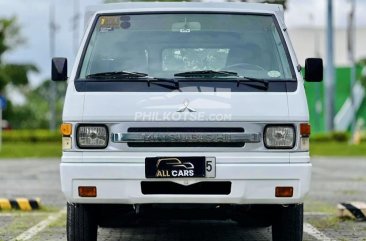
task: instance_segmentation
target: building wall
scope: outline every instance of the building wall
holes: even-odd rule
[[[297,55],[298,60],[301,65],[304,65],[306,57],[322,57],[326,64],[325,55],[326,57],[326,41],[325,36],[326,34],[325,29],[315,28],[292,28],[288,30],[293,45]],[[334,47],[335,65],[338,66],[349,66],[350,64],[347,47],[348,40],[347,39],[347,29],[335,29],[334,33],[335,49]],[[356,31],[355,38],[356,47],[355,50],[355,54],[356,60],[366,58],[366,27],[362,28],[358,28]]]

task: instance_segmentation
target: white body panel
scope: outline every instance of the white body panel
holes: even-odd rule
[[[61,177],[62,189],[68,201],[84,203],[222,203],[245,204],[284,204],[301,202],[310,188],[311,168],[308,151],[300,152],[293,150],[266,150],[262,142],[255,144],[246,144],[244,150],[236,151],[229,148],[218,150],[214,148],[165,148],[132,150],[122,145],[112,144],[105,150],[78,150],[64,151],[61,166]],[[82,54],[83,46],[79,52],[69,80],[62,121],[73,123],[105,123],[109,125],[111,133],[123,130],[132,122],[149,127],[149,120],[153,126],[192,126],[196,127],[213,125],[218,127],[235,126],[239,123],[245,130],[263,132],[264,124],[285,123],[298,125],[309,120],[305,92],[301,75],[296,71],[298,82],[296,91],[292,92],[176,92],[165,93],[123,92],[77,92],[73,83]],[[143,195],[140,186],[141,181],[149,180],[144,175],[144,158],[154,156],[216,156],[216,177],[211,181],[232,181],[232,188],[230,195]],[[124,3],[90,9],[87,18],[97,9],[102,13],[176,11],[246,13],[273,13],[279,21],[285,41],[288,47],[294,70],[298,64],[284,25],[282,6],[274,5],[230,3],[213,3]],[[78,186],[96,186],[98,191],[97,198],[79,198],[77,191]],[[276,186],[294,186],[294,194],[293,198],[275,198],[274,191]],[[194,118],[184,119],[184,113],[177,113],[186,99],[190,99],[190,107],[195,109]],[[203,179],[166,179],[187,186]],[[177,119],[160,119],[166,111],[176,113]],[[209,120],[211,116],[230,116],[223,122]],[[93,26],[90,20],[81,46],[86,45],[87,35]],[[145,116],[140,113],[151,113],[156,116]],[[296,144],[300,140],[296,129],[297,135]],[[76,147],[74,136],[72,147]]]
[[[183,120],[185,113],[174,113],[180,108],[182,108],[182,104],[186,99],[190,99],[189,106],[198,111],[194,113],[190,113],[191,118],[186,121],[195,120],[193,121],[208,120],[210,116],[221,115],[230,118],[230,121],[239,121],[243,120],[250,121],[289,121],[289,114],[287,108],[287,98],[285,93],[211,93],[193,92],[183,93],[175,92],[166,94],[157,92],[148,94],[143,92],[137,93],[117,93],[99,92],[97,93],[88,93],[85,97],[84,112],[83,116],[85,121],[97,122],[110,121],[145,121],[150,119],[149,115],[140,112],[153,113],[152,119],[156,121],[164,121],[164,113],[173,112],[172,120]],[[251,103],[256,103],[254,109]],[[267,107],[272,105],[272,109]]]
[[[311,164],[307,163],[290,165],[284,164],[217,164],[217,174],[214,181],[231,181],[232,185],[230,195],[146,195],[142,194],[140,186],[141,181],[145,179],[144,175],[145,169],[144,163],[107,163],[103,164],[97,163],[61,163],[62,190],[66,196],[67,200],[71,202],[94,203],[112,203],[127,204],[160,203],[214,203],[237,204],[286,204],[303,202],[301,201],[310,188],[311,170]],[[80,198],[78,195],[78,186],[96,186],[98,191],[98,198]],[[276,186],[290,186],[294,187],[294,194],[292,198],[274,198],[274,191]],[[183,180],[176,179],[168,180],[163,181],[173,181],[185,185],[190,185],[203,180],[197,179]]]

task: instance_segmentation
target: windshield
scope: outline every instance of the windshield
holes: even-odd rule
[[[159,14],[141,14],[102,16],[98,18],[91,36],[84,56],[79,78],[85,79],[99,73],[122,72],[135,72],[142,73],[155,78],[177,78],[179,73],[195,71],[230,71],[244,77],[265,79],[286,80],[295,79],[294,71],[291,66],[288,53],[273,15],[236,14],[210,13],[205,14],[187,13]],[[188,77],[183,75],[179,78],[187,78],[192,77],[191,73]],[[224,74],[221,78],[227,78]]]

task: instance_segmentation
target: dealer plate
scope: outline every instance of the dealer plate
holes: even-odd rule
[[[215,157],[209,157],[200,156],[196,157],[145,157],[145,176],[148,178],[196,178],[198,177],[203,178],[205,177],[212,178],[216,176],[216,162]]]

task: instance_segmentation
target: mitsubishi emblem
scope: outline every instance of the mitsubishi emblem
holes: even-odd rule
[[[189,104],[189,100],[187,99],[185,100],[184,100],[183,104],[184,106],[178,110],[176,111],[179,112],[186,112],[184,111],[192,112],[196,112],[196,110],[188,106]]]

